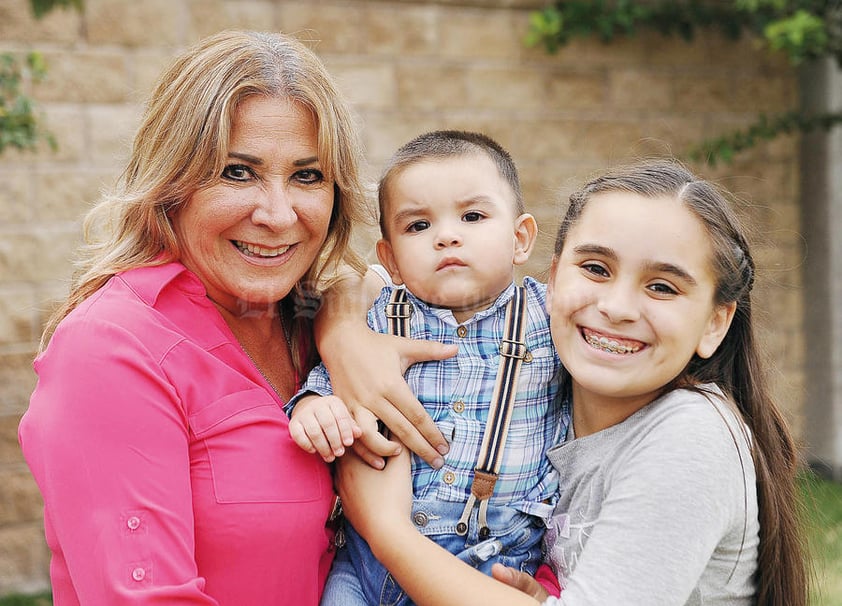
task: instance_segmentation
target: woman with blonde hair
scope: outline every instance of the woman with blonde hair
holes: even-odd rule
[[[152,92],[120,184],[90,212],[85,224],[87,244],[68,298],[49,320],[35,364],[38,382],[18,431],[22,449],[44,498],[46,539],[52,552],[51,577],[55,604],[317,604],[331,560],[329,518],[335,500],[328,466],[317,456],[302,452],[291,440],[282,406],[318,358],[311,325],[319,296],[332,276],[363,266],[348,248],[350,230],[362,211],[365,196],[359,180],[360,150],[351,113],[319,59],[305,45],[281,34],[223,32],[203,40],[176,59]]]

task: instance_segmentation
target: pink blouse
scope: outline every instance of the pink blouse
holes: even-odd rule
[[[332,556],[329,546],[333,534],[325,526],[334,498],[329,470],[319,457],[302,452],[291,440],[281,401],[245,354],[196,277],[178,262],[162,266],[132,270],[115,277],[62,321],[45,352],[34,361],[39,380],[18,431],[23,452],[44,498],[46,539],[52,552],[51,579],[55,606],[132,604],[317,605]]]

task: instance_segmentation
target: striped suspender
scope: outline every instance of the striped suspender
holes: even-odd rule
[[[411,303],[407,301],[406,290],[402,288],[395,288],[392,292],[390,300],[386,305],[385,312],[389,333],[396,336],[409,337],[410,333],[409,328],[409,319],[412,311],[412,307]]]
[[[500,361],[481,448],[476,467],[470,495],[457,526],[457,534],[463,535],[467,533],[469,517],[474,506],[479,500],[479,535],[483,540],[491,534],[487,524],[488,501],[492,495],[502,461],[502,455],[513,410],[518,377],[522,362],[530,357],[524,341],[526,298],[525,289],[518,285],[506,309],[504,337],[500,345]],[[405,289],[394,289],[385,311],[390,334],[409,337],[409,319],[412,309],[411,304],[407,301]]]
[[[467,533],[469,517],[475,503],[479,500],[479,535],[482,540],[491,534],[487,524],[488,499],[492,496],[502,461],[502,455],[513,411],[518,377],[521,365],[528,354],[524,338],[526,297],[524,287],[518,286],[507,307],[505,322],[505,334],[500,346],[500,362],[481,448],[476,467],[470,495],[457,526],[456,533],[463,536]]]

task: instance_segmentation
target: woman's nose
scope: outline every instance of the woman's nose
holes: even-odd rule
[[[294,206],[294,199],[283,185],[264,189],[261,194],[252,214],[252,219],[255,224],[264,225],[274,230],[281,230],[289,227],[298,219]]]

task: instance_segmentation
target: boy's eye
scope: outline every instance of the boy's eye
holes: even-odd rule
[[[407,227],[407,231],[412,232],[419,232],[428,229],[430,225],[429,221],[424,220],[420,220],[412,223]]]
[[[463,215],[463,220],[466,222],[476,222],[482,220],[482,214],[476,211],[469,211]]]
[[[323,173],[317,169],[303,169],[295,173],[295,179],[302,183],[308,184],[321,183],[324,179]]]
[[[248,180],[254,176],[252,169],[245,165],[239,164],[232,164],[225,167],[222,172],[222,176],[224,179],[243,182]]]

